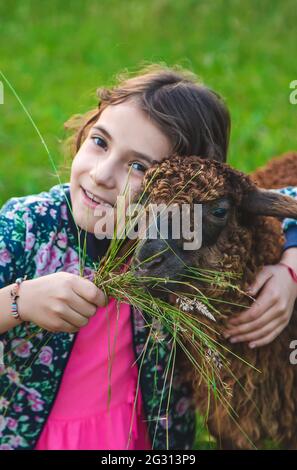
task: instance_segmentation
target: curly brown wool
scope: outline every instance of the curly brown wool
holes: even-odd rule
[[[267,188],[276,189],[281,187],[292,186],[296,185],[297,165],[297,152],[291,151],[279,156],[272,158],[265,166],[258,169],[253,173],[251,175],[252,180],[257,183],[260,187]]]
[[[275,188],[287,185],[297,185],[297,153],[291,153],[272,161],[265,167],[248,176],[224,164],[210,160],[201,159],[196,156],[186,157],[173,156],[147,171],[144,182],[144,186],[153,178],[153,182],[147,193],[149,202],[158,203],[169,203],[173,200],[178,203],[208,202],[226,196],[232,200],[233,210],[226,228],[222,232],[214,245],[202,248],[198,263],[196,252],[192,254],[191,264],[204,268],[235,272],[241,275],[237,285],[244,291],[255,279],[257,274],[264,265],[277,263],[280,259],[284,240],[280,222],[277,218],[257,214],[257,208],[245,204],[246,199],[256,188],[254,182],[264,188]],[[272,343],[258,349],[250,349],[245,342],[232,345],[220,335],[216,337],[222,344],[260,371],[253,369],[229,353],[225,353],[229,361],[233,376],[223,367],[221,381],[230,387],[232,395],[229,407],[223,406],[221,402],[215,398],[212,391],[209,407],[209,393],[201,377],[186,358],[180,355],[179,359],[185,378],[192,384],[193,398],[198,410],[207,417],[207,425],[211,434],[216,437],[219,447],[237,449],[263,448],[266,441],[270,440],[284,448],[297,448],[297,367],[289,363],[290,342],[297,338],[297,312],[296,310],[289,325]],[[207,296],[243,305],[250,306],[252,300],[241,292],[210,285],[203,290]],[[218,331],[224,326],[225,318],[242,310],[242,306],[221,304],[221,316],[217,320]],[[201,357],[194,349],[192,353],[201,366]],[[213,323],[204,318],[204,322],[213,328]],[[272,204],[277,208],[279,201],[275,200]],[[295,214],[297,215],[297,204],[294,203]],[[284,198],[285,203],[288,204],[288,198]]]

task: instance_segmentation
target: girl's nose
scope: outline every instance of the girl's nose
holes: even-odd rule
[[[115,177],[116,173],[115,170],[114,165],[112,165],[106,160],[96,165],[90,170],[90,175],[93,180],[96,184],[96,185],[109,187],[112,188],[115,186]]]

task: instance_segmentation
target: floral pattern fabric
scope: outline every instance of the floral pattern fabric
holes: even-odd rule
[[[52,333],[42,329],[32,323],[22,323],[0,336],[0,342],[4,353],[3,362],[0,366],[0,449],[33,449],[36,443],[52,407],[77,334],[59,333]],[[26,275],[30,279],[61,271],[79,274],[80,249],[76,235],[72,228],[67,204],[70,200],[69,191],[69,183],[52,187],[49,192],[43,192],[35,195],[9,199],[0,212],[0,288],[13,283],[17,277]],[[195,438],[195,409],[192,402],[190,390],[183,381],[179,370],[175,368],[172,386],[169,395],[169,385],[165,380],[171,342],[169,334],[159,325],[161,342],[154,342],[148,337],[150,321],[141,311],[131,307],[133,336],[133,345],[136,359],[142,364],[139,368],[139,381],[143,398],[143,403],[151,439],[154,449],[191,449]],[[86,253],[82,275],[92,278],[94,271],[94,259]]]

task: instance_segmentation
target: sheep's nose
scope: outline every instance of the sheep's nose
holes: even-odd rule
[[[156,269],[165,262],[168,255],[167,253],[169,249],[167,243],[162,240],[158,239],[147,239],[141,244],[140,244],[135,253],[134,260],[134,266],[136,270],[139,274],[143,273],[147,273]]]

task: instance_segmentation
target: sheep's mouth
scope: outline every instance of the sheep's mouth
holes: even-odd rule
[[[134,263],[135,270],[144,275],[149,274],[154,270],[160,268],[161,266],[164,262],[164,260],[162,256],[158,256],[149,261],[139,262],[137,258],[135,258]]]
[[[182,275],[175,275],[174,278],[165,277],[163,269],[158,270],[157,263],[152,270],[146,267],[137,266],[133,265],[131,267],[133,273],[142,287],[149,293],[153,296],[161,299],[172,304],[174,304],[177,297],[175,293],[178,289],[179,285],[176,281],[180,280]],[[160,262],[160,267],[164,263]]]
[[[148,283],[144,283],[143,286],[144,290],[155,298],[161,299],[165,302],[169,303],[172,305],[174,305],[178,296],[178,295],[173,292],[171,292],[172,288],[168,290],[165,286],[160,285],[160,284],[156,286],[156,285]]]

